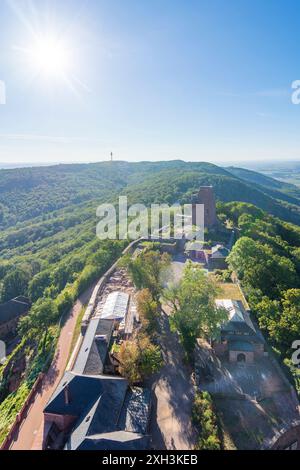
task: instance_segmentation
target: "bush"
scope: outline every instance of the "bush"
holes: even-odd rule
[[[159,308],[158,302],[154,300],[149,289],[144,289],[139,291],[137,295],[137,304],[139,315],[140,315],[143,327],[146,332],[150,337],[154,337],[155,333],[156,333],[158,328]]]
[[[214,412],[212,398],[208,392],[196,392],[194,399],[194,403],[192,409],[192,421],[198,430],[199,434],[198,440],[196,446],[196,450],[221,450],[221,443],[219,437],[218,427],[217,422],[217,418]]]
[[[147,378],[159,371],[163,363],[159,347],[152,344],[150,340],[147,336],[143,336],[131,341],[124,341],[122,344],[118,353],[118,359],[120,363],[119,370],[120,374],[128,380],[132,384],[143,382]]]

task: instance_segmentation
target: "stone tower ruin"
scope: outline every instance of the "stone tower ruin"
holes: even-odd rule
[[[197,194],[193,195],[192,202],[193,207],[192,214],[192,221],[193,225],[196,225],[197,204],[201,204],[204,205],[204,227],[211,228],[217,224],[216,205],[214,193],[212,186],[201,186]]]

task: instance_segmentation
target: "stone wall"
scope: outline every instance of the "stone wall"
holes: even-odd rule
[[[10,333],[11,333],[15,332],[18,322],[19,318],[15,318],[13,319],[0,325],[0,338],[4,338]]]
[[[257,359],[263,357],[265,355],[264,352],[264,344],[262,343],[258,343],[254,344],[254,355],[255,359]]]
[[[254,362],[254,352],[252,351],[229,351],[229,362],[241,362],[239,361],[238,360],[238,356],[243,354],[245,358],[245,363],[250,364]]]
[[[294,451],[295,450],[300,450],[300,425],[297,426],[289,429],[277,440],[277,441],[272,448],[272,450],[279,450],[284,449],[282,450],[292,447]]]
[[[261,449],[280,450],[300,450],[300,421],[296,421],[285,427],[283,427],[281,431],[275,434],[275,436],[270,440],[266,440],[263,445]]]
[[[213,348],[215,352],[218,357],[223,357],[228,351],[228,346],[227,342],[221,343],[216,342],[213,344]]]
[[[54,423],[60,431],[68,431],[70,427],[76,419],[76,417],[67,415],[62,415],[54,414],[44,413],[44,417],[45,423]]]

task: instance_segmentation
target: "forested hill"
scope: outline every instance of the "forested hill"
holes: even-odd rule
[[[295,204],[299,204],[300,196],[300,188],[293,184],[281,181],[257,172],[250,170],[242,168],[232,167],[228,167],[227,170],[234,175],[243,180],[253,184],[260,189],[276,198],[282,199],[284,197],[287,201]]]
[[[31,314],[24,318],[21,328],[22,340],[12,354],[13,358],[25,357],[26,369],[19,378],[22,382],[16,393],[9,394],[7,382],[2,380],[0,366],[0,444],[6,435],[39,373],[44,369],[44,365],[55,345],[58,321],[71,307],[80,294],[94,283],[119,258],[127,241],[111,240],[100,241],[96,236],[96,206],[103,202],[116,202],[119,195],[128,195],[129,202],[160,203],[190,202],[192,193],[202,185],[210,184],[214,186],[217,199],[224,203],[218,205],[219,216],[230,219],[255,240],[258,235],[263,243],[272,246],[263,250],[271,261],[262,263],[261,282],[267,288],[269,284],[263,278],[268,275],[269,283],[273,282],[274,266],[278,265],[281,285],[295,286],[294,279],[300,272],[299,252],[300,246],[299,236],[300,228],[284,222],[280,218],[300,225],[300,212],[298,194],[287,194],[283,187],[274,187],[247,180],[223,168],[207,163],[187,163],[179,161],[148,163],[113,162],[4,170],[0,171],[0,302],[4,302],[19,295],[27,295],[32,303]],[[266,211],[262,214],[259,209],[236,201],[251,203]],[[10,365],[16,378],[13,360]],[[250,266],[259,264],[249,261]],[[268,214],[276,215],[277,220]],[[40,328],[41,321],[44,327]]]
[[[241,179],[255,183],[273,189],[281,190],[281,191],[300,196],[300,189],[295,185],[278,180],[255,171],[243,168],[235,167],[232,166],[225,169]]]
[[[128,194],[130,200],[147,203],[154,202],[189,202],[191,194],[201,185],[210,184],[214,186],[217,199],[224,202],[235,201],[250,202],[272,214],[290,222],[300,224],[300,190],[295,186],[279,182],[255,172],[233,168],[225,169],[209,163],[190,163],[177,160],[166,162],[141,162],[137,163],[119,162],[108,162],[89,164],[77,164],[5,170],[0,170],[0,220],[1,228],[16,227],[27,221],[39,223],[53,217],[64,217],[65,211],[71,212],[81,208],[95,208],[98,203],[113,200],[120,194]]]

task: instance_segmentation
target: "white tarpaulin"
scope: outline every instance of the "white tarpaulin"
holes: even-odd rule
[[[129,299],[129,294],[117,291],[109,294],[101,312],[101,318],[105,319],[122,320],[126,317],[128,307]]]

